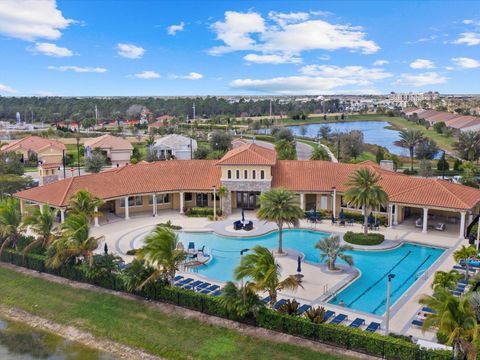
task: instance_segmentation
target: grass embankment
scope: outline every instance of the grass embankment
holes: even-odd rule
[[[193,319],[188,319],[163,313],[137,301],[124,299],[113,295],[78,289],[17,273],[8,269],[0,268],[0,304],[19,308],[36,315],[64,325],[70,325],[98,336],[139,348],[156,355],[173,359],[215,359],[222,358],[249,359],[309,359],[338,360],[347,358],[321,353],[298,346],[271,342],[243,335],[235,331],[221,327],[205,324]]]

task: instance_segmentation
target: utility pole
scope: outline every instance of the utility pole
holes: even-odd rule
[[[194,111],[196,111],[195,106],[195,102],[193,102],[193,107],[192,105],[193,113],[193,121],[195,121],[196,112]]]

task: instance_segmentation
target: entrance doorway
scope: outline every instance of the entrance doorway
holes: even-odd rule
[[[259,201],[260,192],[238,192],[236,193],[237,199],[237,208],[242,208],[248,210],[252,210],[258,208],[260,205],[260,199]]]

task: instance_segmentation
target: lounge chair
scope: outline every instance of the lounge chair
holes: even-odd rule
[[[195,246],[194,242],[189,242],[187,252],[194,252],[195,250]]]
[[[335,313],[336,312],[329,310],[325,312],[324,317],[324,322],[328,321],[331,317],[335,315]]]
[[[309,310],[312,307],[309,305],[305,304],[301,306],[297,309],[297,314],[300,315],[301,315],[305,312]]]
[[[446,225],[443,223],[437,223],[435,226],[435,230],[440,231],[445,231],[446,229]]]
[[[243,229],[243,225],[241,221],[239,220],[238,220],[233,223],[234,229],[235,230],[239,230]]]
[[[329,323],[332,324],[340,324],[348,318],[348,316],[344,314],[339,314]]]
[[[221,294],[221,290],[218,290],[210,294],[212,296],[219,296]]]
[[[469,281],[464,279],[462,279],[457,282],[460,284],[468,285]]]
[[[262,298],[262,302],[266,304],[270,302],[270,296],[265,297],[263,300]]]
[[[424,323],[422,320],[421,320],[416,319],[412,321],[411,324],[415,326],[422,327]]]
[[[220,288],[220,286],[218,285],[212,285],[210,286],[205,290],[214,291]]]
[[[415,222],[415,227],[419,228],[423,228],[423,220],[422,218],[418,218]]]
[[[422,313],[423,312],[431,314],[433,314],[437,312],[429,307],[423,307],[422,309]]]
[[[183,279],[184,279],[184,277],[179,275],[174,278],[174,282],[177,282]]]
[[[204,283],[203,282],[198,280],[192,283],[188,284],[185,287],[184,285],[184,289],[191,290],[195,290],[195,288],[199,286]]]
[[[459,297],[463,294],[463,292],[457,291],[451,291],[451,292],[454,296]]]
[[[249,231],[253,230],[253,223],[254,222],[250,221],[246,224],[245,223],[244,229],[245,231]]]
[[[284,299],[279,300],[274,306],[274,309],[277,310],[278,310],[286,303],[288,302]]]
[[[206,282],[205,282],[200,285],[196,287],[199,289],[204,289],[208,288],[211,284]]]
[[[175,284],[176,287],[180,287],[184,286],[193,281],[193,279],[191,278],[187,278],[187,279],[180,281]]]
[[[376,322],[371,322],[365,330],[366,331],[371,332],[375,332],[380,328],[380,324]]]
[[[208,289],[208,288],[206,289],[205,289],[199,292],[202,294],[208,294],[212,291]]]
[[[364,324],[365,324],[365,320],[361,318],[357,318],[348,326],[354,328],[358,328]]]

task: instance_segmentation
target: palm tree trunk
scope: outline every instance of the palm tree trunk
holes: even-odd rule
[[[410,167],[411,171],[413,171],[413,161],[414,153],[414,149],[415,148],[411,147],[409,149],[410,156],[411,168]]]
[[[364,235],[367,235],[368,233],[368,210],[365,206],[364,208]]]
[[[269,304],[272,309],[274,309],[274,307],[277,301],[277,293],[278,292],[269,290],[270,302]]]
[[[278,224],[279,233],[278,234],[278,248],[277,252],[280,254],[283,254],[283,224]]]

